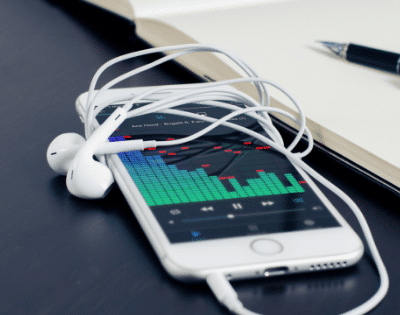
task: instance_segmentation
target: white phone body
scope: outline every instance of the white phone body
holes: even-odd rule
[[[213,272],[222,273],[232,280],[252,278],[342,268],[356,264],[362,256],[364,251],[363,243],[358,236],[307,175],[301,170],[296,168],[340,225],[340,227],[312,229],[297,231],[242,236],[192,242],[171,243],[163,229],[121,161],[117,154],[107,155],[107,162],[113,173],[116,181],[166,271],[174,278],[185,281],[202,280],[209,274]],[[143,91],[148,88],[110,89],[101,98],[105,99],[118,95],[133,95]],[[86,105],[87,97],[87,92],[79,96],[76,102],[76,110],[84,122],[84,109]],[[95,121],[96,128],[99,122]]]

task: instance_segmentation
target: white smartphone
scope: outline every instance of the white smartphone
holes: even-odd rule
[[[107,162],[113,173],[117,183],[165,269],[173,277],[180,280],[202,280],[213,271],[221,273],[231,280],[262,277],[341,268],[353,265],[362,257],[364,249],[363,244],[358,236],[307,175],[290,163],[286,157],[243,133],[221,126],[197,140],[180,146],[151,148],[144,151],[126,152],[107,156]],[[165,114],[150,114],[126,120],[114,133],[108,141],[127,141],[131,139],[164,140],[183,137],[194,133],[209,124],[203,121]],[[228,113],[224,109],[193,104],[188,104],[180,107],[198,114],[220,117]],[[102,100],[117,95],[133,96],[147,88],[112,89],[103,95]],[[249,116],[237,116],[234,122],[263,133],[261,126]],[[96,116],[95,127],[102,123],[115,108],[124,103],[109,105]],[[77,97],[76,108],[83,122],[87,98],[87,92]]]

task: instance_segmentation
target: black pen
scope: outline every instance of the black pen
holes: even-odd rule
[[[395,53],[376,49],[358,45],[350,43],[346,44],[332,42],[328,42],[318,41],[322,44],[328,48],[337,55],[349,61],[363,65],[375,68],[400,74],[400,54]]]

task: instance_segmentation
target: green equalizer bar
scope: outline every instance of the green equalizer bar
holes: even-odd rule
[[[133,151],[118,154],[149,206],[176,204],[217,200],[262,196],[277,195],[296,193],[301,193],[305,191],[291,173],[285,174],[284,175],[291,185],[285,186],[276,175],[275,173],[266,173],[262,171],[257,172],[258,178],[248,179],[246,181],[249,185],[242,185],[234,178],[221,179],[216,176],[209,176],[202,167],[194,171],[180,170],[174,165],[166,165],[162,158],[158,155],[145,157],[140,151]],[[234,191],[228,191],[221,180],[228,180]]]

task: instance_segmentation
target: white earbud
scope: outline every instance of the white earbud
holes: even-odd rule
[[[47,151],[47,159],[48,163],[53,170],[60,175],[66,175],[68,171],[72,161],[76,155],[79,150],[83,145],[86,141],[81,135],[74,133],[66,133],[60,135],[53,140],[50,144]]]
[[[98,162],[93,159],[96,149],[102,144],[106,142],[108,138],[120,125],[126,118],[127,113],[123,108],[117,108],[100,127],[96,129],[92,135],[81,148],[73,160],[68,171],[66,182],[67,187],[71,194],[81,198],[92,199],[103,198],[109,191],[114,181],[113,175],[107,166]]]
[[[71,133],[67,134],[63,134],[54,139],[48,148],[47,155],[48,162],[51,168],[60,174],[67,174],[66,184],[70,193],[78,197],[86,199],[92,199],[103,198],[108,192],[114,181],[113,175],[107,166],[99,162],[94,160],[93,156],[101,145],[106,143],[108,138],[120,125],[126,119],[127,113],[123,108],[117,108],[100,127],[95,130],[91,137],[87,141],[79,135]]]
[[[87,199],[96,199],[105,197],[114,182],[113,176],[109,168],[105,165],[93,159],[93,153],[95,148],[93,145],[89,145],[79,151],[73,160],[67,175],[66,184],[70,193],[77,197]]]

